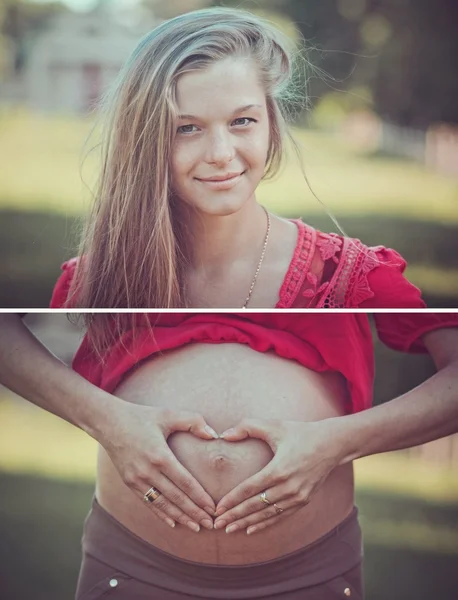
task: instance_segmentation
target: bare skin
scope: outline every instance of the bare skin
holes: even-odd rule
[[[115,394],[127,401],[140,405],[168,408],[175,411],[185,410],[191,406],[219,433],[246,418],[287,419],[310,422],[342,415],[347,395],[345,383],[337,374],[319,374],[272,354],[259,353],[239,344],[197,344],[182,348],[146,362],[120,385]],[[123,482],[105,451],[101,448],[99,452],[97,494],[100,504],[118,520],[138,536],[167,552],[186,559],[210,564],[248,564],[272,559],[305,546],[323,535],[344,519],[351,511],[354,503],[352,463],[336,468],[307,505],[291,516],[287,516],[275,526],[251,536],[242,531],[227,534],[224,530],[206,530],[202,527],[198,534],[179,524],[172,530],[155,516],[154,510],[142,504]],[[201,484],[216,503],[233,488],[266,466],[274,456],[266,442],[252,439],[236,442],[221,440],[202,440],[186,433],[174,433],[168,440],[170,447],[178,459]]]
[[[177,103],[180,116],[176,124],[176,133],[171,160],[171,174],[174,193],[181,201],[193,238],[191,263],[187,273],[187,283],[191,307],[212,307],[243,306],[261,255],[267,227],[266,214],[256,199],[256,190],[264,175],[269,146],[271,124],[268,116],[265,93],[252,60],[232,57],[217,62],[202,70],[189,72],[179,78],[177,86]],[[293,254],[297,236],[297,228],[288,221],[272,215],[272,224],[267,251],[249,308],[274,308],[278,300],[278,292]],[[236,183],[219,190],[204,180],[232,174],[240,174]]]
[[[266,105],[265,92],[259,80],[255,65],[251,60],[229,58],[217,62],[202,70],[186,73],[179,78],[177,85],[177,102],[180,116],[176,124],[176,135],[172,151],[171,164],[172,183],[175,194],[190,210],[191,228],[196,233],[193,248],[193,261],[196,265],[205,264],[215,267],[228,261],[232,261],[250,252],[253,243],[253,234],[265,232],[263,213],[256,201],[255,191],[264,173],[269,144],[270,126]],[[203,180],[232,173],[242,174],[236,183],[225,189],[217,189]]]
[[[206,267],[189,269],[187,274],[188,297],[192,308],[224,308],[228,306],[237,307],[243,306],[250,288],[261,254],[264,241],[264,236],[260,241],[256,253],[250,257],[246,256],[230,264],[223,265],[220,269],[210,270]],[[281,287],[293,257],[297,242],[298,228],[296,224],[288,220],[271,215],[271,230],[266,251],[249,304],[248,308],[275,308],[279,301]]]

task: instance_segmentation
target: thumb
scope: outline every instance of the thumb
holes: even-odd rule
[[[255,438],[260,439],[268,443],[271,448],[275,450],[282,433],[281,422],[276,420],[254,419],[244,419],[237,425],[223,432],[219,437],[227,441],[240,441],[249,438]]]
[[[198,437],[206,440],[213,439],[219,439],[218,435],[206,422],[202,415],[192,412],[182,411],[173,414],[173,416],[166,425],[168,430],[168,435],[175,431],[189,432]]]

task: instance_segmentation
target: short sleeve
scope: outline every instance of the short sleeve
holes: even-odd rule
[[[67,308],[69,307],[67,303],[70,288],[76,269],[79,259],[76,257],[64,262],[61,267],[62,272],[54,287],[50,303],[50,308]]]
[[[374,318],[379,338],[385,345],[395,350],[414,353],[425,353],[427,350],[422,340],[422,336],[427,333],[439,329],[453,327],[458,327],[458,313],[437,313],[429,312],[405,313],[375,313]]]
[[[405,260],[399,253],[392,249],[379,246],[375,248],[367,248],[368,252],[359,267],[354,287],[352,300],[350,304],[352,308],[370,309],[375,308],[408,308],[417,309],[426,308],[426,304],[422,298],[420,289],[411,283],[403,274],[407,264]]]

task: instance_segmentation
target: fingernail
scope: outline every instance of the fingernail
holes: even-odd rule
[[[200,522],[206,529],[212,530],[213,528],[213,521],[212,521],[208,519],[205,519]]]
[[[257,530],[257,528],[255,527],[249,527],[247,530],[247,535],[250,535],[256,532]]]
[[[216,510],[216,516],[219,516],[225,513],[228,509],[226,507],[222,506]]]
[[[232,435],[234,433],[234,429],[232,428],[231,428],[227,430],[220,435],[220,438],[223,438],[228,435]]]
[[[221,521],[217,521],[214,526],[215,529],[221,529],[227,526],[227,522],[223,520]]]
[[[206,425],[204,429],[215,439],[219,439],[219,437],[218,435],[210,426]]]
[[[166,522],[170,527],[175,528],[175,522],[172,520],[168,518],[165,519]]]
[[[209,507],[205,507],[204,510],[212,517],[216,516],[215,510]]]
[[[229,533],[227,534],[234,532],[239,529],[239,526],[235,524],[232,524],[226,528],[226,533]]]
[[[189,521],[188,520],[187,525],[191,530],[195,532],[199,532],[200,530],[200,526],[197,524],[191,521]]]

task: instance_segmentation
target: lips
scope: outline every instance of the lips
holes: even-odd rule
[[[236,177],[244,173],[240,172],[233,172],[235,173],[230,173],[223,175],[215,176],[208,178],[195,178],[201,181],[208,182],[212,182],[227,181]]]

